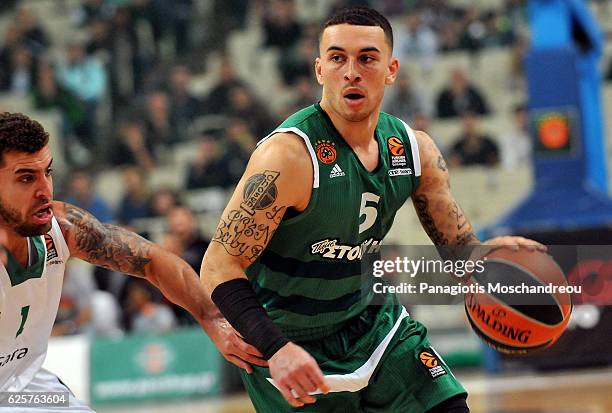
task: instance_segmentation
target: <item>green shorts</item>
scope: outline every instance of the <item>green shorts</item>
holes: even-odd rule
[[[297,343],[316,359],[333,391],[325,395],[316,395],[317,403],[297,408],[290,406],[269,379],[269,369],[256,367],[251,375],[241,372],[248,393],[258,413],[305,412],[315,412],[422,413],[453,396],[467,393],[429,343],[426,328],[420,323],[410,318],[403,306],[399,305],[395,297],[391,297],[384,306],[372,306],[343,326],[341,330],[322,339]]]

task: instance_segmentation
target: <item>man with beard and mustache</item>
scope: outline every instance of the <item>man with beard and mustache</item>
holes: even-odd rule
[[[181,259],[133,233],[119,227],[101,223],[87,212],[72,205],[53,200],[52,167],[53,158],[48,144],[49,135],[39,123],[19,113],[0,113],[0,230],[0,392],[68,392],[69,402],[65,409],[52,409],[59,412],[92,412],[90,408],[75,398],[54,374],[42,368],[46,353],[48,341],[58,308],[66,262],[72,256],[96,265],[146,279],[157,287],[171,301],[183,307],[191,313],[215,343],[226,359],[251,373],[253,364],[266,365],[258,351],[244,342],[218,312],[205,293],[194,270]],[[46,407],[21,409],[21,406],[0,407],[0,411],[40,412],[50,410]]]

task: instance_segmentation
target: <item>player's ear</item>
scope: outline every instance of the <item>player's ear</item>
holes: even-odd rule
[[[317,82],[320,84],[318,85],[323,85],[322,76],[321,62],[321,58],[319,57],[317,57],[314,64],[315,68],[315,72],[317,80]]]
[[[392,57],[389,62],[389,64],[387,68],[387,74],[385,79],[385,83],[386,85],[390,85],[394,83],[396,78],[399,71],[400,65],[399,61],[396,57]]]

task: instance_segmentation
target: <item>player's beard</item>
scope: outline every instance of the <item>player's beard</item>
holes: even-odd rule
[[[30,237],[44,235],[51,229],[51,223],[41,225],[28,223],[21,219],[19,212],[7,206],[5,208],[5,204],[0,198],[0,221],[4,222],[6,226],[16,233],[24,237]]]

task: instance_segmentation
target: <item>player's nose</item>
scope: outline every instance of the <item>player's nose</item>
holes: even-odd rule
[[[346,69],[344,77],[346,81],[352,82],[356,82],[360,80],[361,78],[360,74],[358,70],[357,63],[354,59],[348,59],[346,66]]]

